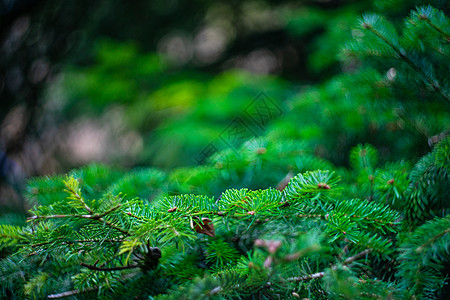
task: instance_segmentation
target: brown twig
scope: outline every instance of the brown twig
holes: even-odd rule
[[[85,243],[107,242],[112,243],[118,242],[122,242],[124,240],[122,239],[89,239],[85,240],[79,240],[69,241],[65,241],[60,244],[65,245],[72,245],[78,243],[80,244]],[[52,242],[44,242],[40,243],[32,244],[31,247],[36,247],[52,244]],[[63,237],[59,237],[58,239],[63,239]]]
[[[83,291],[77,290],[79,289],[64,292],[55,294],[48,295],[47,298],[50,299],[57,299],[71,296],[76,295],[83,292],[88,292],[93,291],[97,289],[96,287],[91,287],[93,288],[87,288],[87,289]]]
[[[325,274],[325,272],[317,272],[319,273],[310,274],[302,276],[297,277],[293,277],[286,279],[289,281],[305,281],[318,278],[322,278]],[[342,264],[344,266],[349,264],[367,255],[371,250],[372,249],[367,249],[353,256],[346,259]],[[337,267],[332,265],[331,269],[336,269]]]
[[[121,204],[118,205],[100,214],[85,214],[71,215],[63,214],[49,215],[37,216],[28,217],[27,220],[47,219],[56,218],[66,218],[71,217],[80,218],[84,218],[96,220],[99,220],[105,216],[118,209],[121,207]]]
[[[80,265],[86,267],[91,270],[100,271],[113,271],[129,269],[137,268],[141,267],[138,265],[134,265],[122,266],[107,268],[109,267],[98,267],[94,265],[90,265],[85,263],[80,263]]]

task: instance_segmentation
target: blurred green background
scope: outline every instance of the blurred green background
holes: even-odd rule
[[[348,166],[350,149],[359,143],[370,143],[379,150],[381,161],[416,159],[430,150],[430,141],[448,128],[449,117],[442,105],[429,91],[410,89],[395,80],[398,69],[391,60],[364,60],[343,50],[347,42],[359,35],[354,28],[363,12],[372,11],[383,13],[397,26],[413,7],[430,1],[364,1],[327,0],[293,1],[197,1],[167,0],[147,1],[1,0],[0,5],[0,146],[1,164],[0,205],[7,207],[20,207],[25,178],[65,172],[90,162],[100,162],[127,168],[154,166],[165,170],[201,164],[214,152],[229,147],[238,149],[240,142],[229,135],[231,129],[239,131],[246,138],[265,136],[271,141],[299,140],[310,152],[339,166]],[[434,6],[448,12],[448,1],[431,1]],[[259,112],[259,121],[248,111]],[[413,99],[406,103],[397,99]]]

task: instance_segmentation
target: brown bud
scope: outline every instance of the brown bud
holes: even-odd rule
[[[427,19],[427,16],[424,14],[420,14],[419,17],[421,19]]]
[[[173,208],[168,209],[168,212],[175,212],[177,209],[177,207],[173,207]]]
[[[265,241],[261,239],[256,239],[254,243],[255,246],[261,247],[266,246],[266,241]]]
[[[290,254],[285,256],[283,260],[287,262],[289,262],[293,261],[298,260],[301,254],[301,252],[295,252],[297,253]]]
[[[395,180],[394,178],[393,178],[389,180],[388,179],[387,184],[391,184],[390,185],[394,184]]]
[[[330,186],[325,183],[318,183],[317,187],[320,189],[330,189]]]
[[[273,241],[267,241],[267,246],[269,253],[274,253],[281,247],[282,243],[281,241],[277,240]]]
[[[285,177],[278,183],[276,189],[280,191],[282,191],[286,188],[290,181],[294,176],[293,172],[291,171],[289,171]]]
[[[192,228],[196,231],[194,232],[200,233],[213,237],[215,236],[215,231],[214,226],[212,222],[209,218],[202,218],[202,220],[201,221],[193,222],[195,221],[191,220],[191,227]]]
[[[264,267],[267,268],[268,268],[272,265],[273,259],[271,256],[268,256],[265,261],[264,263]]]
[[[292,292],[292,296],[296,298],[300,298],[299,294],[295,292]]]
[[[257,154],[265,154],[267,150],[265,149],[267,148],[261,147],[259,148],[257,148],[256,151]]]

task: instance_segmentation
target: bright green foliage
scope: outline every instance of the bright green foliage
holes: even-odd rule
[[[22,238],[21,232],[22,233],[21,227],[17,226],[10,225],[4,224],[6,225],[0,225],[0,238],[2,242],[0,246],[0,250],[5,247],[9,247],[17,245]]]
[[[141,170],[127,174],[97,192],[103,195],[97,199],[85,196],[81,180],[71,175],[63,179],[67,199],[35,207],[27,227],[3,227],[2,243],[17,250],[15,254],[2,261],[1,275],[6,284],[4,292],[10,293],[13,286],[24,285],[23,294],[39,297],[68,290],[77,291],[78,297],[90,297],[95,294],[106,298],[116,294],[137,294],[128,287],[139,288],[139,296],[152,295],[162,299],[182,299],[248,296],[257,295],[264,297],[293,297],[293,293],[306,297],[336,297],[339,293],[352,297],[397,297],[404,294],[417,280],[407,279],[414,275],[400,275],[396,281],[392,281],[392,270],[384,269],[375,272],[388,281],[372,278],[355,260],[364,259],[364,266],[375,268],[380,263],[385,265],[398,259],[402,261],[397,274],[406,274],[410,268],[400,269],[414,257],[407,254],[413,249],[407,241],[425,237],[417,228],[402,244],[399,258],[393,241],[402,227],[402,210],[396,211],[389,207],[392,203],[384,201],[393,190],[377,187],[372,201],[350,198],[351,191],[345,191],[346,184],[334,172],[317,170],[296,174],[282,192],[271,188],[262,190],[236,189],[225,190],[219,199],[198,195],[157,196],[154,200],[124,197],[110,194],[114,187],[146,189],[146,185],[135,185],[136,181],[123,178],[140,178],[144,173],[149,182],[156,183],[154,191],[167,190],[169,184],[161,179],[167,177],[153,169]],[[434,293],[443,281],[442,268],[438,268],[429,261],[425,266],[433,275],[434,280],[421,279],[418,292]],[[371,161],[370,170],[376,175],[387,172],[376,167],[376,151],[368,145],[355,148],[352,152],[352,159]],[[434,233],[429,232],[420,249],[434,249],[432,245],[447,237],[445,222]],[[19,279],[9,275],[12,270],[25,270],[35,260],[42,266],[33,271],[28,269],[30,278]],[[89,176],[106,167],[92,165],[72,172]],[[397,180],[399,198],[407,197],[408,180]],[[53,274],[63,266],[66,279],[59,283]],[[447,141],[442,141],[431,154],[444,152]],[[369,164],[355,164],[355,173],[363,171]],[[378,284],[379,290],[370,290],[370,284]],[[442,165],[446,160],[437,157],[436,161]],[[148,287],[148,279],[156,284]],[[39,198],[35,192],[30,200]],[[365,157],[357,153],[370,153]]]
[[[234,247],[230,247],[227,243],[222,240],[218,239],[206,245],[206,262],[210,264],[214,267],[222,267],[227,265],[231,265],[238,257],[238,252]]]
[[[26,283],[24,287],[24,294],[29,297],[31,296],[33,298],[38,298],[44,296],[43,293],[43,287],[45,284],[49,276],[47,273],[41,272],[40,272]]]
[[[255,293],[255,289],[262,289],[258,293],[270,297],[283,289],[292,290],[300,279],[294,279],[284,282],[286,277],[305,276],[311,271],[316,272],[342,254],[341,246],[347,245],[346,257],[363,251],[384,259],[391,251],[391,243],[386,240],[387,234],[397,232],[399,214],[381,204],[369,203],[357,199],[337,201],[340,195],[336,175],[327,171],[314,171],[300,174],[293,178],[283,192],[272,189],[259,190],[231,189],[224,192],[219,200],[207,196],[185,195],[165,197],[150,203],[139,199],[127,199],[109,194],[110,187],[106,187],[104,196],[96,200],[84,197],[80,181],[71,176],[63,180],[68,197],[55,203],[35,207],[28,227],[11,230],[4,228],[10,235],[1,240],[8,243],[14,232],[18,252],[13,256],[30,255],[40,257],[41,253],[52,256],[55,261],[63,259],[66,264],[77,262],[81,269],[73,275],[74,288],[83,291],[89,291],[93,288],[104,297],[111,291],[124,290],[121,280],[140,281],[149,276],[169,279],[173,283],[178,282],[189,289],[190,293],[205,293],[206,286],[212,285],[219,295],[236,295],[240,293]],[[41,272],[28,279],[23,293],[41,295],[50,288],[44,283],[53,279],[50,272]],[[209,274],[204,280],[189,286],[190,281],[177,276],[177,269],[185,265],[190,257],[198,262],[190,266],[198,271],[190,274]],[[202,237],[202,229],[215,224],[210,238]],[[195,266],[202,261],[212,269],[207,273]],[[89,166],[76,172],[95,172],[96,168]],[[269,279],[274,286],[275,293],[265,286]],[[307,270],[302,267],[304,259],[311,260]],[[243,264],[244,257],[249,257],[250,261]],[[52,262],[43,260],[44,266]],[[153,172],[153,177],[159,177],[158,173]],[[305,228],[298,231],[291,228]]]

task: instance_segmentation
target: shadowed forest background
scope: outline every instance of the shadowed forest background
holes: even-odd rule
[[[2,161],[0,199],[2,206],[16,207],[25,177],[60,173],[93,161],[129,167],[152,165],[166,169],[200,163],[206,146],[219,137],[236,116],[248,123],[244,110],[262,92],[283,112],[272,115],[265,126],[246,135],[267,133],[278,137],[302,139],[310,143],[314,153],[339,165],[348,165],[348,151],[358,143],[370,143],[380,149],[382,161],[394,157],[417,158],[429,150],[428,139],[445,130],[440,122],[426,125],[422,122],[412,123],[402,116],[401,107],[385,107],[383,91],[361,90],[359,97],[341,102],[332,99],[346,93],[329,80],[338,74],[355,83],[352,88],[358,89],[362,80],[372,80],[369,74],[356,74],[361,65],[357,57],[343,57],[341,50],[344,42],[352,37],[352,29],[361,13],[368,10],[380,12],[398,21],[421,1],[343,1],[136,1],[131,5],[125,1],[1,1],[1,32],[0,65],[1,121],[0,142]],[[395,69],[386,62],[375,66],[381,71],[380,76],[395,76]],[[442,0],[440,8],[449,8]]]

